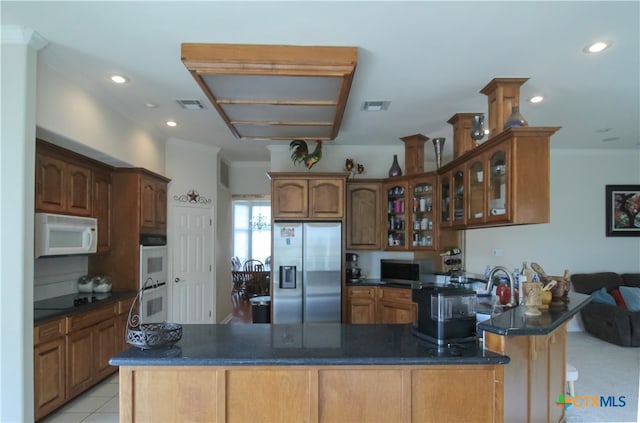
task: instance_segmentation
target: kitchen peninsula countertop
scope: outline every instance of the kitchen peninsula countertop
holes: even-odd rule
[[[569,302],[561,306],[550,306],[549,309],[541,309],[541,316],[525,316],[526,306],[519,306],[505,311],[478,324],[478,329],[504,336],[535,335],[544,335],[549,334],[568,321],[591,301],[591,296],[573,292],[570,292],[568,296]]]
[[[34,324],[38,324],[51,319],[68,315],[78,312],[84,312],[89,311],[97,307],[101,307],[121,300],[135,297],[136,292],[130,291],[124,292],[96,293],[79,293],[60,296],[34,302]],[[84,297],[90,298],[95,297],[95,300],[75,306],[73,306],[73,300]]]
[[[172,347],[144,350],[132,347],[112,358],[110,364],[116,366],[284,366],[307,365],[315,366],[350,365],[499,365],[509,363],[509,357],[485,350],[475,342],[442,348],[423,342],[412,334],[412,325],[358,325],[326,324],[289,324],[285,325],[255,324],[231,325],[184,325],[182,339]]]

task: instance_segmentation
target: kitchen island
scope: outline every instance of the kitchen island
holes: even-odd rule
[[[145,350],[132,348],[112,358],[110,364],[120,367],[120,421],[227,421],[302,422],[432,421],[499,422],[521,420],[505,415],[506,399],[511,397],[511,379],[504,378],[511,361],[509,355],[490,349],[497,348],[491,336],[512,337],[491,333],[503,329],[499,316],[481,324],[485,332],[484,349],[481,342],[439,348],[421,341],[413,335],[413,325],[355,325],[333,324],[272,325],[264,324],[240,325],[184,325],[182,339],[173,347]],[[524,334],[513,338],[534,338],[550,336],[559,331],[564,334],[566,321],[578,311],[583,299],[560,312],[549,335],[546,327],[538,326],[535,330],[542,335]],[[563,345],[553,350],[554,356],[561,352],[557,365],[564,368],[564,336],[556,336],[557,343]],[[547,409],[554,399],[546,398],[540,407]]]

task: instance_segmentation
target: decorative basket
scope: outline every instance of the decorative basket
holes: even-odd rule
[[[182,327],[180,324],[167,322],[153,323],[141,323],[139,312],[134,313],[137,304],[141,303],[142,296],[146,283],[139,291],[131,306],[128,317],[125,341],[132,346],[142,349],[148,349],[172,346],[182,338]]]

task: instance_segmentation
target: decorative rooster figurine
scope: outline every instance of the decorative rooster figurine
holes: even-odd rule
[[[292,161],[296,164],[302,161],[306,166],[309,169],[322,158],[322,140],[316,140],[316,147],[314,151],[310,154],[309,153],[307,143],[301,140],[293,140],[290,144],[290,150],[294,150],[291,156]]]

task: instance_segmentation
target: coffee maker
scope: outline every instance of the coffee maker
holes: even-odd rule
[[[361,270],[358,266],[358,254],[352,253],[346,253],[346,276],[347,282],[359,282],[361,279]]]

